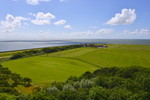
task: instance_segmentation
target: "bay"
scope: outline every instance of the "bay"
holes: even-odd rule
[[[0,52],[10,51],[19,50],[29,49],[36,48],[48,47],[59,46],[69,45],[76,44],[92,43],[110,44],[131,44],[146,45],[150,45],[150,39],[74,39],[72,40],[13,40],[9,41],[11,40],[6,40],[0,41]]]

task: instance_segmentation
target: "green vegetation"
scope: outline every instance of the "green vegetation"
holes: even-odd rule
[[[3,62],[3,66],[10,68],[10,70],[23,76],[24,77],[28,77],[32,79],[34,83],[48,83],[54,81],[63,81],[69,77],[71,75],[75,75],[79,76],[80,75],[86,71],[94,71],[96,68],[101,67],[114,67],[112,66],[120,67],[137,66],[150,67],[150,59],[149,61],[150,53],[150,46],[148,45],[108,45],[108,48],[85,47],[83,47],[67,50],[63,49],[59,49],[64,47],[46,48],[42,49],[40,49],[46,53],[47,54],[45,54],[38,56],[31,57],[8,61],[4,63]],[[38,54],[32,50],[28,51],[26,51],[21,54],[31,55]],[[53,53],[48,53],[50,52],[55,52]],[[64,50],[66,51],[61,51]]]
[[[17,95],[18,95],[18,91],[14,88],[17,87],[19,85],[21,85],[27,87],[31,85],[30,82],[31,84],[31,79],[27,78],[24,78],[19,75],[20,74],[13,73],[7,68],[5,68],[0,65],[0,93],[6,93]],[[0,94],[1,95],[3,94]]]
[[[14,54],[21,52],[22,51],[11,51],[9,52],[0,52],[0,57],[10,57]]]
[[[150,69],[148,68],[144,68],[135,66],[133,67],[125,67],[127,68],[121,67],[111,67],[107,68],[107,67],[96,70],[92,73],[90,72],[86,72],[82,75],[80,77],[72,76],[65,82],[54,82],[49,85],[51,86],[46,87],[38,92],[34,93],[31,95],[21,95],[16,98],[19,100],[149,100],[150,96]]]
[[[73,46],[66,46],[45,48],[41,49],[27,50],[15,53],[0,53],[2,58],[4,57],[7,60],[1,60],[2,62],[8,60],[8,55],[11,56],[10,60],[1,64],[5,67],[0,66],[0,100],[62,100],[149,100],[150,96],[150,45],[108,45],[108,48],[84,47],[79,46],[81,45],[75,45]],[[31,78],[33,82],[31,87]],[[143,67],[137,67],[141,65]],[[24,77],[30,77],[28,78],[22,78]],[[30,93],[30,95],[27,94]]]
[[[5,62],[3,61],[8,61],[11,56],[17,53],[22,52],[20,51],[12,51],[8,52],[0,52],[0,63]]]
[[[64,46],[54,47],[50,47],[39,49],[26,50],[22,52],[17,53],[11,56],[10,59],[17,59],[27,57],[41,55],[47,53],[51,53],[65,50],[69,49],[78,48],[82,46],[80,45],[67,45],[69,46]]]
[[[135,66],[137,66],[150,67],[150,45],[121,45],[117,44],[115,45],[108,45],[108,48],[98,48],[86,47],[74,49],[49,54],[50,58],[51,56],[56,57],[62,57],[67,58],[74,59],[82,61],[93,64],[94,65],[101,67],[114,67],[112,66],[120,67]]]
[[[76,75],[78,76],[85,72],[86,71],[93,71],[97,68],[96,67],[87,63],[81,61],[70,59],[65,58],[47,57],[46,56],[44,57],[36,56],[38,57],[32,57],[26,58],[15,60],[8,61],[5,63],[3,63],[3,66],[8,67],[9,67],[10,70],[21,75],[25,77],[28,77],[32,79],[34,83],[48,83],[54,81],[65,81],[68,77],[72,75]]]
[[[4,62],[9,60],[22,58],[27,57],[35,56],[40,55],[47,53],[49,53],[61,51],[69,49],[78,48],[82,46],[80,45],[67,45],[69,46],[64,46],[54,47],[40,48],[35,49],[23,50],[14,51],[4,52],[0,52],[0,63]]]

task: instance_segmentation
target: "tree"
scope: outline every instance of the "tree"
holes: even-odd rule
[[[14,54],[10,59],[16,59],[21,58],[26,56],[26,54],[22,53],[16,53],[18,54]]]
[[[76,91],[76,90],[72,85],[68,84],[66,84],[63,88],[63,90],[67,90]]]
[[[29,78],[24,78],[23,80],[25,84],[25,86],[30,86],[30,84],[32,80]]]
[[[133,93],[124,88],[115,88],[113,89],[112,89],[108,98],[110,100],[128,100],[132,94]]]
[[[77,100],[77,92],[70,90],[64,90],[60,92],[59,97],[60,100]]]
[[[94,87],[89,90],[89,95],[90,99],[95,100],[107,100],[107,99],[109,95],[108,96],[108,92],[105,88],[98,86]]]
[[[90,72],[89,71],[85,72],[84,74],[82,74],[80,78],[89,79],[93,77],[93,74]]]
[[[79,84],[80,88],[90,88],[94,86],[96,84],[94,82],[88,79],[82,79]]]
[[[89,89],[87,88],[80,88],[76,91],[77,93],[77,100],[88,100],[89,98]]]

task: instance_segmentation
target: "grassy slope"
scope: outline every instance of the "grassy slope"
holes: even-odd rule
[[[9,60],[10,57],[14,54],[18,52],[21,52],[19,51],[10,51],[8,52],[0,52],[0,64],[5,61],[8,60]]]
[[[150,67],[150,45],[109,45],[109,48],[96,48],[86,47],[74,49],[53,53],[35,57],[31,57],[10,61],[3,63],[3,66],[8,67],[14,72],[15,72],[22,75],[22,76],[31,78],[36,83],[46,83],[50,81],[63,81],[71,75],[80,75],[84,72],[88,70],[92,71],[97,68],[94,65],[101,67],[107,66],[110,67],[115,66],[119,67],[124,66],[124,67],[128,66],[137,65],[137,66]]]
[[[78,76],[85,72],[86,71],[90,70],[91,71],[95,70],[97,68],[94,66],[77,60],[53,57],[43,57],[37,56],[39,57],[32,57],[26,58],[15,60],[9,61],[5,63],[3,63],[3,66],[8,67],[9,67],[12,72],[15,72],[22,75],[24,77],[28,77],[32,79],[34,83],[46,83],[54,81],[65,81],[68,77],[72,75],[76,75]]]
[[[20,51],[22,50],[18,51],[20,50],[16,51],[12,51],[4,52],[0,52],[0,59],[2,57],[3,58],[7,57],[11,57],[12,55],[23,51],[24,50]]]
[[[61,52],[57,52],[55,53],[49,54],[49,56],[66,57],[73,58],[87,62],[89,62],[98,66],[103,67],[107,66],[110,67],[115,66],[119,67],[123,66],[125,67],[135,65],[137,66],[150,67],[150,45],[109,45],[109,48],[81,48],[70,50],[65,51]]]

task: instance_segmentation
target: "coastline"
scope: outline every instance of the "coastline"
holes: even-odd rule
[[[62,46],[67,45],[82,44],[86,43],[103,44],[121,44],[138,45],[150,45],[150,39],[73,39],[71,40],[48,40],[50,41],[46,40],[45,41],[43,40],[38,40],[40,41],[36,40],[8,40],[2,41],[1,39],[0,44],[0,52],[5,52],[18,51],[22,50],[37,49],[41,48],[50,47]]]

